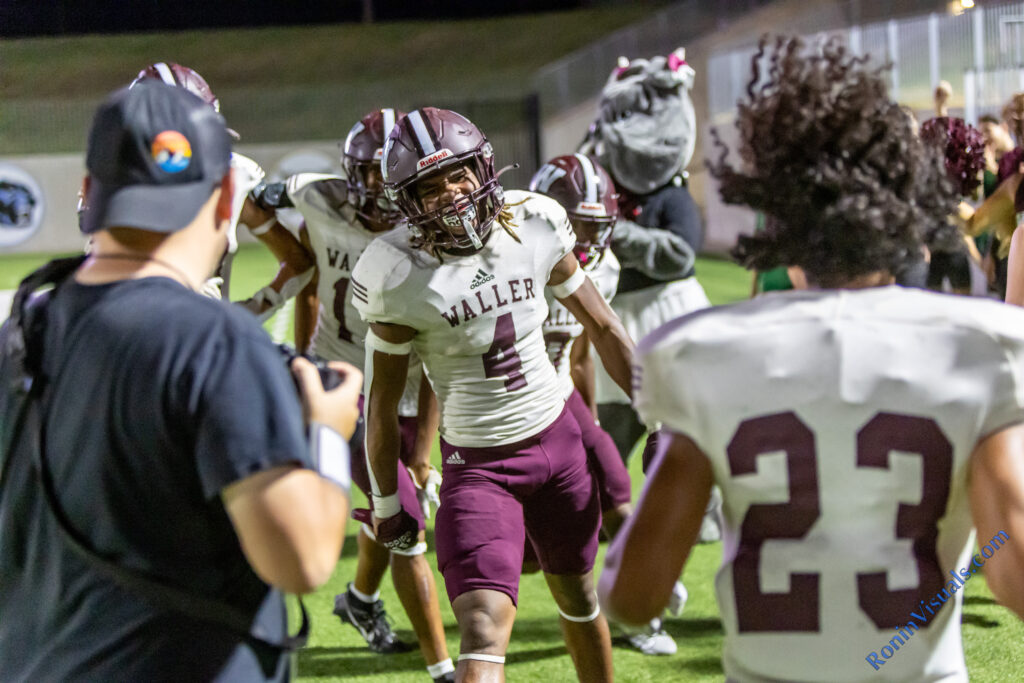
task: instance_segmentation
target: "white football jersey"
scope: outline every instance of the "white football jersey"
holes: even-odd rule
[[[237,250],[237,226],[243,205],[250,191],[263,180],[265,173],[255,160],[237,153],[232,153],[230,162],[233,174],[234,192],[232,199],[232,218],[228,234],[229,242],[229,252],[234,254]]]
[[[571,369],[571,353],[574,343],[583,332],[583,326],[575,318],[555,297],[550,289],[545,289],[545,295],[550,313],[543,324],[543,334],[546,345],[548,356],[558,375],[566,397],[572,393],[574,386],[570,373]],[[586,273],[604,299],[609,303],[614,296],[621,268],[619,262],[609,248],[593,269]]]
[[[484,248],[467,256],[445,256],[443,262],[410,245],[409,235],[393,231],[373,242],[357,263],[353,279],[354,302],[367,321],[406,325],[418,331],[413,342],[441,406],[441,435],[454,446],[486,447],[512,443],[536,434],[556,419],[565,406],[559,381],[546,353],[541,329],[548,312],[543,290],[555,264],[569,252],[576,241],[564,210],[553,199],[527,192],[507,191],[506,199],[519,242],[496,223]]]
[[[347,200],[346,180],[341,176],[303,173],[289,177],[286,186],[288,196],[305,221],[319,276],[317,289],[318,301],[318,317],[311,344],[312,351],[323,358],[348,362],[362,369],[365,362],[364,342],[368,327],[353,304],[350,283],[353,269],[360,256],[370,243],[381,234],[366,229],[358,219],[354,207]],[[418,358],[412,357],[410,364],[409,377],[399,410],[404,417],[417,415],[419,385],[421,373]],[[403,223],[395,229],[404,236],[409,233]]]
[[[968,459],[977,443],[988,434],[1024,420],[1024,310],[988,300],[970,299],[892,286],[854,291],[772,293],[748,302],[694,313],[662,326],[640,343],[634,380],[636,407],[643,418],[690,437],[708,457],[724,498],[725,531],[722,566],[716,577],[716,593],[726,633],[723,660],[726,676],[737,681],[784,681],[967,680],[960,633],[962,589],[950,574],[969,565],[974,535],[967,491]],[[890,648],[877,670],[866,657]]]

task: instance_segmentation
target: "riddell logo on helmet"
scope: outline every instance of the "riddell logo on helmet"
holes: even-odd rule
[[[575,210],[579,213],[601,215],[605,214],[605,209],[604,205],[600,203],[584,202],[579,202]]]
[[[453,156],[453,153],[449,149],[444,148],[426,157],[419,159],[416,169],[421,170],[426,167],[437,163],[445,159]]]

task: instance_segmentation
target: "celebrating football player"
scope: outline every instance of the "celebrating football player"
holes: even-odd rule
[[[648,335],[639,348],[636,405],[645,418],[662,421],[664,438],[640,502],[610,548],[599,591],[609,614],[639,624],[660,612],[697,535],[713,482],[723,490],[726,543],[715,589],[726,632],[723,659],[726,678],[737,681],[885,680],[968,680],[960,638],[962,587],[981,567],[996,598],[1024,618],[1024,411],[1020,370],[1024,357],[1024,311],[1000,303],[893,286],[894,272],[920,252],[924,231],[941,224],[958,202],[938,148],[913,136],[909,120],[887,93],[885,72],[833,41],[807,47],[800,39],[763,40],[754,60],[749,99],[738,109],[740,168],[732,166],[724,149],[711,167],[726,202],[745,205],[770,217],[764,232],[741,238],[733,254],[748,268],[794,267],[804,274],[810,290],[771,293],[750,301],[681,317]],[[981,552],[972,556],[976,529]]]
[[[630,512],[631,487],[629,475],[613,441],[597,422],[594,392],[594,364],[589,352],[590,344],[583,327],[555,297],[549,287],[544,293],[549,312],[542,328],[549,357],[564,387],[567,404],[579,423],[589,463],[597,482],[602,514],[602,526],[608,538],[612,538]],[[604,299],[609,303],[615,294],[620,267],[617,259],[609,248],[618,214],[618,205],[615,187],[605,169],[589,156],[578,154],[555,157],[540,168],[530,181],[530,190],[544,194],[558,201],[566,211],[576,237],[573,253]],[[642,629],[626,628],[630,644],[645,654],[674,654],[677,645],[662,628],[658,618]],[[680,582],[674,592],[684,596],[685,589]],[[526,555],[531,560],[532,547],[527,544]]]
[[[304,173],[290,177],[287,182],[261,185],[251,193],[257,209],[272,222],[275,209],[295,207],[306,221],[299,237],[315,262],[316,322],[311,339],[296,338],[300,350],[310,346],[317,356],[364,366],[366,326],[353,305],[353,297],[360,296],[351,272],[362,253],[375,238],[393,229],[401,216],[382,192],[380,161],[383,141],[395,122],[397,113],[392,108],[370,112],[354,125],[343,144],[343,177]],[[415,361],[416,369],[397,386],[400,397],[400,462],[393,463],[401,504],[413,520],[412,542],[404,547],[389,547],[377,541],[371,528],[364,524],[358,539],[359,556],[356,576],[346,592],[336,596],[334,613],[359,631],[373,651],[380,653],[404,652],[411,648],[394,635],[379,596],[379,588],[390,561],[394,585],[418,638],[429,673],[438,681],[454,679],[454,667],[448,654],[432,570],[426,559],[425,515],[429,515],[428,497],[435,496],[439,476],[429,463],[431,445],[437,430],[437,404]],[[369,498],[371,493],[365,457],[359,452],[352,459],[352,478]],[[304,309],[300,302],[296,317],[301,319]],[[309,326],[297,325],[297,334]],[[406,228],[397,228],[404,236]]]
[[[352,273],[353,300],[371,327],[366,340],[368,454],[373,478],[377,538],[404,544],[416,522],[401,509],[395,472],[400,434],[397,412],[411,351],[419,355],[440,403],[443,480],[436,528],[438,561],[461,632],[460,681],[503,680],[504,657],[515,615],[525,536],[532,542],[561,616],[563,635],[581,681],[610,681],[612,672],[609,631],[594,597],[592,572],[600,520],[598,495],[589,470],[578,423],[565,403],[565,388],[547,357],[541,329],[548,312],[542,288],[547,287],[583,326],[614,378],[628,391],[632,342],[573,254],[576,237],[563,208],[552,199],[528,192],[503,192],[495,172],[492,146],[474,125],[456,112],[424,107],[402,118],[385,143],[382,165],[385,187],[408,219],[411,230],[390,232],[369,245]]]

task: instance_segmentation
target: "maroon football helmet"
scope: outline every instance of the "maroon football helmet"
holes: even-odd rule
[[[392,226],[403,217],[396,204],[384,193],[382,180],[371,182],[371,169],[380,170],[384,142],[398,119],[406,113],[385,107],[369,113],[353,126],[342,145],[342,165],[345,173],[349,196],[361,217],[373,226]]]
[[[504,205],[504,195],[495,173],[492,147],[480,130],[466,118],[452,111],[428,107],[415,110],[402,118],[389,135],[383,150],[382,168],[385,190],[405,215],[420,244],[429,248],[456,251],[481,249],[489,236],[494,222]],[[468,194],[458,196],[453,202],[431,211],[425,209],[416,191],[416,183],[442,169],[448,170],[455,165],[464,165],[471,169],[479,182],[479,187]]]
[[[167,84],[184,88],[212,106],[216,112],[220,112],[219,100],[214,94],[205,79],[196,71],[188,67],[176,63],[162,62],[157,62],[141,70],[132,82],[129,87],[143,80],[152,79],[159,80]],[[228,132],[236,139],[240,139],[238,133],[229,128]]]
[[[618,196],[609,174],[591,157],[578,153],[553,158],[536,172],[530,182],[529,189],[549,196],[559,202],[568,214],[577,239],[574,252],[582,267],[589,269],[594,267],[603,256],[611,240],[613,228],[618,216]]]

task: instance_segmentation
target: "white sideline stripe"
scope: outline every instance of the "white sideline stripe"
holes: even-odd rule
[[[15,293],[15,290],[0,290],[0,324],[9,317],[11,307]]]

